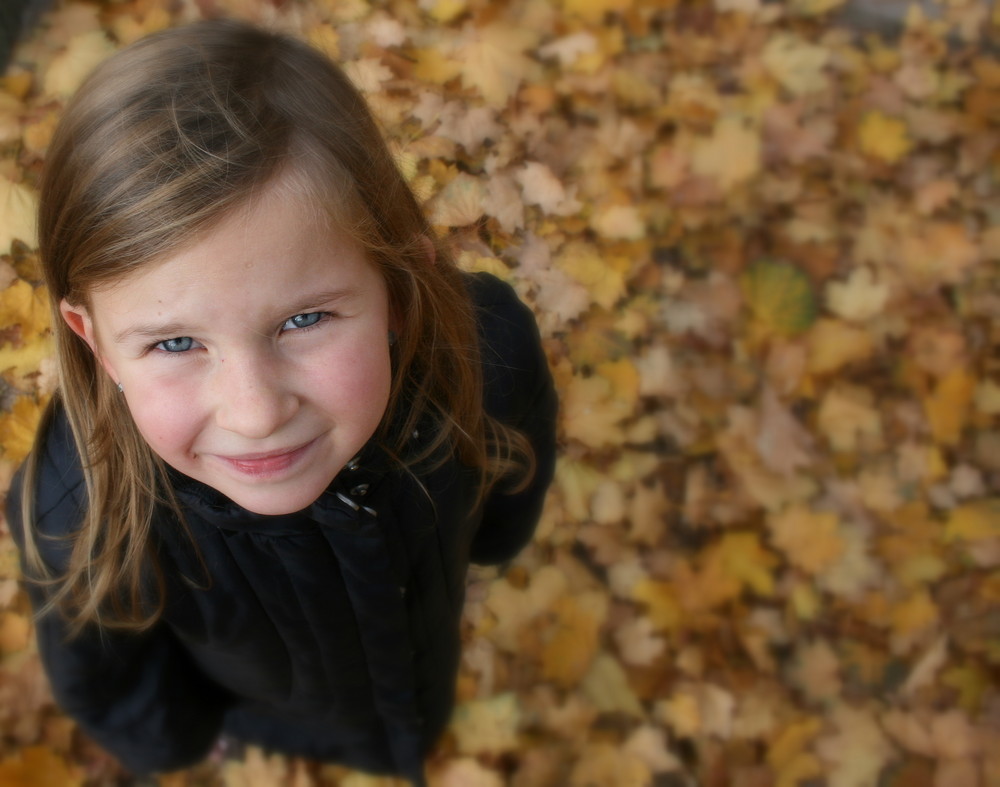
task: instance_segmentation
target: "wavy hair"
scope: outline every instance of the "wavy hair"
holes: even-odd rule
[[[87,308],[89,294],[163,259],[200,238],[234,210],[247,205],[269,182],[291,168],[339,229],[352,235],[385,279],[391,310],[400,317],[390,400],[376,437],[404,468],[426,471],[453,456],[479,472],[479,499],[503,477],[516,489],[530,479],[534,459],[526,437],[489,417],[483,410],[481,369],[473,309],[461,276],[444,245],[436,242],[420,206],[398,170],[365,100],[338,67],[302,42],[237,22],[214,20],[155,34],[121,51],[98,67],[69,103],[49,149],[42,179],[39,218],[40,256],[53,311],[62,403],[83,461],[89,503],[65,575],[54,578],[44,564],[31,523],[35,485],[49,411],[29,460],[23,489],[27,562],[39,580],[57,586],[46,609],[59,606],[77,631],[90,622],[137,630],[153,624],[163,610],[163,578],[150,542],[156,506],[167,505],[183,520],[166,479],[166,468],[141,437],[113,383],[87,345],[59,318],[60,301]],[[435,425],[415,455],[406,442],[419,423],[424,435],[428,423]]]

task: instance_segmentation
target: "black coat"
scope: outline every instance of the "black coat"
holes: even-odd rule
[[[459,655],[459,624],[468,562],[497,563],[511,559],[531,536],[554,470],[556,397],[532,315],[507,285],[488,275],[468,277],[480,324],[487,411],[530,435],[539,466],[531,486],[513,497],[494,493],[475,511],[471,471],[453,461],[417,480],[392,466],[380,448],[370,443],[309,509],[288,516],[262,516],[243,510],[206,486],[172,471],[172,478],[198,552],[165,508],[155,522],[156,551],[168,577],[165,615],[151,631],[138,634],[91,630],[70,641],[59,614],[45,615],[37,625],[40,652],[58,703],[83,729],[135,772],[165,771],[189,765],[203,757],[221,732],[280,751],[420,780],[424,755],[445,727],[451,710]],[[45,439],[37,496],[37,529],[45,562],[57,573],[66,567],[68,541],[47,539],[74,533],[86,502],[79,457],[64,416],[58,413]],[[8,518],[16,540],[21,543],[18,476],[8,498]],[[36,606],[44,600],[43,590],[29,582],[27,587]]]

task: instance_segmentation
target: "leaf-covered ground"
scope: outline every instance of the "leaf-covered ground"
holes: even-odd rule
[[[480,571],[471,586],[455,722],[429,766],[434,787],[699,785],[751,787],[1000,786],[1000,228],[1000,59],[980,42],[1000,34],[1000,15],[987,1],[948,0],[933,21],[911,13],[901,36],[886,41],[838,25],[838,0],[714,0],[419,0],[125,0],[62,3],[22,45],[0,86],[0,251],[0,331],[2,486],[26,453],[39,407],[54,387],[45,307],[33,269],[35,184],[52,130],[65,100],[91,65],[144,33],[186,20],[225,13],[300,33],[341,62],[370,98],[437,228],[453,238],[462,266],[500,273],[535,308],[562,397],[559,473],[536,539],[505,576]],[[52,704],[39,666],[12,543],[0,533],[0,785],[115,785],[121,774]],[[242,756],[161,779],[164,786],[379,785],[388,781],[250,750]]]

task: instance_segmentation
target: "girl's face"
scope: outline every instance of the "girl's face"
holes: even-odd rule
[[[62,312],[70,327],[88,342],[113,380],[122,384],[129,409],[143,437],[165,463],[210,486],[245,508],[261,514],[287,514],[309,506],[375,432],[387,406],[391,380],[389,343],[390,313],[384,280],[354,240],[329,228],[310,203],[281,181],[269,185],[252,207],[234,212],[193,246],[91,295],[91,311],[63,302]]]

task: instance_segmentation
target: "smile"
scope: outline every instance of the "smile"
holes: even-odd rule
[[[276,478],[287,472],[299,461],[314,444],[316,440],[312,440],[307,443],[296,448],[263,453],[247,454],[236,456],[217,455],[217,457],[229,467],[241,474],[259,480]]]

